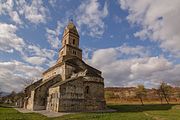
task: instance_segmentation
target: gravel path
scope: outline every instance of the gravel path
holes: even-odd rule
[[[52,112],[44,110],[37,111],[33,111],[21,108],[14,108],[17,110],[22,113],[30,113],[34,112],[35,113],[39,113],[48,117],[57,117],[69,114],[73,114],[75,113],[71,113],[57,112]]]
[[[69,112],[71,113],[65,112],[55,112],[44,110],[37,111],[33,111],[21,108],[13,108],[15,109],[22,113],[30,113],[34,112],[35,113],[39,113],[48,117],[57,117],[69,114],[74,114],[79,113],[81,112],[73,112],[75,113]],[[110,109],[106,109],[104,110],[92,111],[89,113],[93,112],[91,113],[95,113],[104,112],[102,113],[111,112],[116,112],[116,110]]]

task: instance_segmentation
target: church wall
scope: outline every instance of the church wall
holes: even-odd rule
[[[60,95],[59,86],[52,88],[49,89],[49,91],[47,99],[47,105],[46,109],[50,111],[53,111],[58,112],[59,106],[59,101]]]
[[[82,78],[80,78],[77,80],[73,80],[64,84],[60,86],[59,111],[82,111],[87,110],[85,111],[99,110],[104,109],[106,104],[105,102],[104,95],[104,87],[103,80],[102,78],[92,77],[87,77],[86,79]],[[87,85],[88,87],[88,93],[87,90]],[[102,82],[97,82],[100,81]]]
[[[49,78],[58,74],[61,74],[61,76],[63,71],[62,66],[58,67],[57,67],[52,70],[48,72],[43,75],[43,81],[47,80]]]
[[[69,36],[70,42],[69,40],[70,45],[74,46],[75,47],[79,47],[79,38],[76,36],[72,34]]]
[[[97,110],[104,109],[106,104],[105,102],[104,93],[104,85],[102,81],[102,78],[99,78],[99,79],[96,77],[87,77],[85,82],[84,83],[85,100],[85,109],[88,110]],[[87,89],[88,87],[88,91]]]
[[[61,84],[60,91],[60,98],[59,111],[82,111],[84,108],[84,97],[83,86],[82,88],[83,84],[83,82],[80,78],[79,80],[75,80],[64,84],[62,86]]]
[[[46,108],[47,103],[48,91],[50,87],[60,81],[61,81],[61,77],[59,76],[57,76],[53,78],[37,88],[35,91],[34,98],[34,110],[45,110]]]
[[[82,51],[78,49],[72,48],[74,47],[66,46],[65,47],[64,51],[65,49],[65,55],[70,56],[76,56],[81,59],[82,57]]]
[[[63,43],[61,44],[65,45],[63,44],[68,44],[69,34],[68,36],[67,30],[65,34],[67,35],[63,36]]]
[[[64,75],[64,79],[63,80],[70,78],[70,76],[74,73],[72,72],[76,69],[75,68],[69,65],[65,64],[64,69],[64,73],[65,71]]]
[[[25,88],[25,91],[26,97],[30,97],[31,95],[31,91],[36,88],[36,87],[42,83],[42,79],[41,79],[36,82],[32,84]]]
[[[31,95],[27,100],[27,105],[25,105],[25,109],[26,108],[30,110],[33,110],[34,102],[34,91],[31,91]]]

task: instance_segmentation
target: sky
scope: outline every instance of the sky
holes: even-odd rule
[[[102,74],[104,78],[105,87],[114,86],[127,87],[142,84],[149,88],[157,88],[161,82],[165,82],[173,86],[180,86],[180,4],[180,0],[0,0],[0,86],[1,90],[6,92],[17,91],[21,91],[27,81],[31,80],[36,81],[41,78],[41,73],[56,63],[58,55],[58,51],[61,47],[61,40],[63,31],[68,22],[72,19],[79,32],[80,38],[80,46],[83,51],[83,59],[85,62],[102,71]]]

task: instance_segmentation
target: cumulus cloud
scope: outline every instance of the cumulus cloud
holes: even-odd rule
[[[16,33],[18,29],[15,25],[3,23],[0,23],[0,51],[4,52],[13,53],[14,51],[14,50],[20,53],[20,54],[25,61],[31,63],[31,64],[40,65],[46,62],[49,64],[50,60],[53,60],[54,54],[55,56],[55,51],[39,47],[40,46],[34,45],[30,45],[24,41],[21,37],[17,36]]]
[[[32,45],[27,45],[27,47],[22,55],[22,57],[25,61],[34,65],[41,65],[45,63],[47,63],[47,65],[51,63],[51,61],[55,60],[53,58],[56,52],[55,51],[43,48],[38,47],[40,46]]]
[[[45,23],[47,19],[48,10],[44,5],[42,0],[33,0],[30,2],[28,2],[24,0],[16,0],[18,1],[10,0],[2,0],[4,1],[0,1],[0,15],[9,15],[12,20],[16,23],[18,24],[22,24],[23,23],[21,17],[22,19],[22,17],[26,19],[32,23],[38,24],[39,23]]]
[[[146,55],[142,55],[143,51],[139,51],[139,48],[144,49],[146,48],[127,46],[124,45],[119,47],[115,48],[100,49],[95,51],[94,52],[92,56],[87,62],[93,66],[101,70],[105,79],[105,85],[108,86],[135,86],[138,84],[143,84],[147,87],[156,87],[163,81],[176,86],[180,86],[180,74],[176,71],[180,71],[180,66],[179,64],[175,65],[170,61],[163,57],[154,56],[150,57]],[[133,49],[134,51],[138,51],[140,52],[135,52],[136,56],[123,59],[121,58],[125,55],[130,55],[133,53]],[[130,52],[132,49],[132,53]]]
[[[113,62],[118,58],[124,59],[133,58],[137,58],[149,56],[150,54],[149,50],[142,46],[134,46],[136,47],[129,46],[125,44],[122,45],[118,47],[112,48],[110,48],[94,50],[92,54],[93,58],[91,61],[92,64],[95,65],[99,66],[100,65],[108,64]],[[103,59],[107,57],[111,59]],[[103,64],[98,64],[101,62]]]
[[[29,20],[30,22],[35,23],[45,23],[47,18],[46,15],[47,17],[47,11],[48,11],[43,5],[43,1],[41,0],[32,0],[32,2],[29,6],[28,3],[24,3],[22,4],[26,6],[24,8],[22,11],[24,12],[25,18]]]
[[[4,14],[2,15],[4,15],[8,14],[13,21],[18,24],[22,24],[22,22],[20,18],[18,13],[15,11],[14,12],[14,8],[13,8],[15,3],[14,2],[13,0],[7,0],[3,1],[0,1],[0,15]]]
[[[78,26],[83,27],[84,25],[87,29],[86,35],[87,34],[93,37],[102,37],[100,36],[104,33],[105,29],[105,25],[103,21],[103,20],[108,14],[108,7],[106,2],[102,10],[100,7],[101,7],[98,1],[96,0],[87,0],[89,1],[82,2],[78,8],[76,12],[77,17],[76,19]]]
[[[170,0],[172,1],[166,0],[143,0],[145,1],[139,0],[119,0],[120,7],[125,10],[128,10],[129,14],[127,18],[130,23],[140,25],[142,29],[134,34],[136,37],[140,37],[142,39],[147,39],[147,38],[153,41],[160,43],[160,47],[165,51],[169,51],[176,56],[180,56],[180,23],[179,25],[180,17],[180,6],[179,8],[180,1],[178,0]]]
[[[47,57],[49,59],[53,59],[54,56],[56,52],[53,50],[46,49],[44,48],[40,48],[39,46],[35,45],[28,45],[28,49],[26,50],[29,50],[25,52],[28,52],[32,55],[44,57]]]
[[[42,71],[43,71],[43,68],[35,66],[36,67],[30,66],[28,65],[18,61],[10,61],[8,62],[0,62],[0,86],[3,91],[10,92],[13,90],[18,91],[22,90],[25,86],[24,81],[30,80],[33,79],[39,79]]]
[[[25,61],[31,63],[32,64],[39,65],[43,64],[46,60],[46,58],[40,57],[39,56],[27,57],[25,55],[24,59]]]
[[[16,51],[22,52],[22,49],[25,45],[25,43],[23,39],[16,35],[17,27],[15,25],[3,23],[0,23],[0,48],[1,51],[9,52],[13,52],[13,50],[18,50]]]
[[[22,22],[20,18],[18,13],[15,11],[13,11],[9,13],[10,16],[14,22],[18,24],[22,24]]]
[[[53,48],[58,49],[60,47],[61,43],[60,41],[62,40],[59,39],[59,35],[61,34],[63,27],[64,29],[65,23],[63,23],[59,21],[57,22],[57,26],[54,30],[47,28],[46,29],[46,33],[47,31],[46,36],[48,41],[52,47]]]

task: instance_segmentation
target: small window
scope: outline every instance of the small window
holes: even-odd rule
[[[73,45],[75,45],[75,39],[73,39]]]
[[[86,86],[85,89],[85,93],[88,94],[89,94],[89,86]]]
[[[73,50],[73,54],[77,55],[76,54],[76,51]]]

